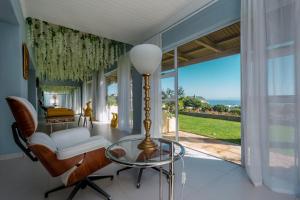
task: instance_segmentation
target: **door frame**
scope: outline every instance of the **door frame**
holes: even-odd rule
[[[176,47],[172,49],[167,49],[169,50],[162,52],[164,53],[172,51],[174,51],[174,58],[173,56],[174,62],[174,70],[173,70],[169,72],[161,72],[161,76],[160,78],[161,80],[165,78],[171,78],[173,77],[175,81],[174,82],[174,97],[176,98],[168,99],[161,102],[174,102],[175,104],[175,117],[176,121],[175,130],[175,136],[177,143],[179,140],[179,127],[178,110],[178,70],[177,53],[177,47]]]

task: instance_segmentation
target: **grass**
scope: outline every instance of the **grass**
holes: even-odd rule
[[[192,133],[217,139],[237,144],[241,144],[241,138],[240,134],[241,130],[241,123],[239,122],[230,121],[217,119],[204,118],[184,115],[180,114],[179,117],[179,130],[186,132]]]

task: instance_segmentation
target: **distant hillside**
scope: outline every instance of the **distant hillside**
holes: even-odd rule
[[[209,103],[208,100],[201,96],[197,96],[196,95],[192,96],[189,96],[187,97],[199,99],[201,102],[202,103]]]

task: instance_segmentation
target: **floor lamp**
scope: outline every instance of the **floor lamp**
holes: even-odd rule
[[[150,77],[160,64],[162,59],[162,50],[158,46],[151,44],[141,44],[135,46],[131,49],[129,53],[130,59],[132,63],[138,72],[143,75],[144,81],[144,104],[145,118],[143,122],[145,130],[145,138],[138,146],[138,148],[146,152],[155,150],[157,148],[157,144],[153,142],[153,141],[150,137],[150,132],[151,124],[150,113],[151,109],[150,104]]]

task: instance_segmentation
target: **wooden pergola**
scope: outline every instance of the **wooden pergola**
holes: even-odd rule
[[[240,53],[240,22],[238,22],[219,30],[199,38],[185,44],[177,48],[178,58],[178,67],[182,67],[193,64],[211,60],[214,59],[239,53]],[[163,53],[162,66],[162,71],[166,71],[174,68],[174,51]]]
[[[112,71],[108,76],[105,76],[106,84],[109,85],[113,83],[117,83],[118,78],[117,77],[117,71],[116,70]]]

